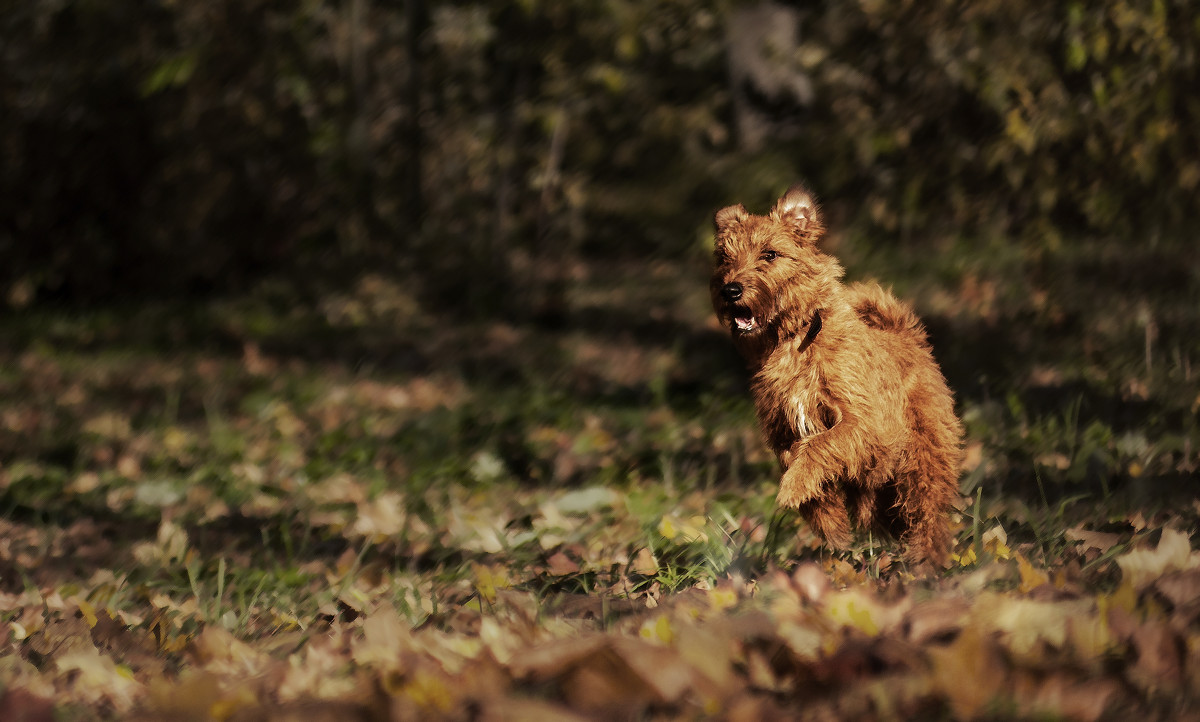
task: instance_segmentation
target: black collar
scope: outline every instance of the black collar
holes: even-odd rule
[[[820,309],[814,313],[808,325],[808,330],[804,338],[798,347],[798,351],[802,353],[811,345],[822,328],[822,319]]]

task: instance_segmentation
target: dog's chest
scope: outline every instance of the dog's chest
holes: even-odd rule
[[[815,433],[816,429],[813,423],[813,418],[810,412],[811,405],[807,394],[801,394],[797,393],[790,396],[783,405],[784,415],[788,424],[799,439],[803,439]]]
[[[789,346],[781,348],[757,373],[752,386],[759,418],[769,444],[777,452],[790,447],[795,443],[823,433],[833,424],[829,412],[830,398],[821,365],[811,353],[802,355]]]
[[[756,403],[760,420],[772,447],[777,449],[790,447],[796,440],[803,440],[824,431],[826,422],[822,413],[824,397],[819,386],[815,387],[805,379],[792,376],[781,383],[774,383],[765,378],[760,378],[755,391]]]

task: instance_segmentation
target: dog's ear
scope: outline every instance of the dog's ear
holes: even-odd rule
[[[720,234],[727,230],[730,226],[742,220],[748,216],[748,211],[740,204],[729,206],[718,211],[714,217],[714,222],[717,233]]]
[[[802,185],[798,184],[792,186],[779,200],[771,213],[771,217],[794,226],[802,233],[810,237],[820,226],[819,209],[810,191]]]

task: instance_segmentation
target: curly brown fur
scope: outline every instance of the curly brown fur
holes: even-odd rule
[[[954,410],[953,398],[932,355],[923,326],[911,308],[874,283],[843,285],[841,265],[816,247],[824,229],[818,208],[807,189],[794,185],[766,216],[751,215],[739,204],[716,213],[715,269],[709,286],[715,311],[753,372],[752,390],[762,430],[784,469],[777,502],[796,509],[831,546],[849,545],[854,524],[899,536],[911,561],[946,565],[951,545],[948,512],[957,495],[962,429]]]

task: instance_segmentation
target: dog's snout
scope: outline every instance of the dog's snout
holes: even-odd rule
[[[743,294],[743,288],[741,284],[736,282],[730,282],[723,286],[720,293],[724,300],[731,303],[739,300]]]

